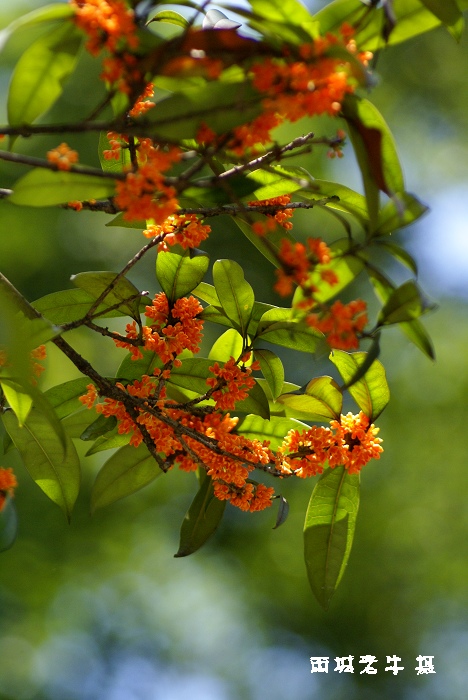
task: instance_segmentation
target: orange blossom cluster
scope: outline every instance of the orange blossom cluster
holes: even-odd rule
[[[77,151],[73,150],[65,143],[61,143],[59,146],[47,152],[47,161],[57,166],[58,170],[70,170],[71,165],[78,162],[78,155]]]
[[[6,500],[7,496],[12,497],[14,489],[17,487],[17,482],[16,478],[13,473],[12,469],[0,468],[0,513],[4,507]]]
[[[331,307],[325,307],[317,313],[311,313],[306,316],[306,320],[308,324],[324,333],[330,346],[334,348],[346,350],[359,348],[359,336],[368,322],[366,301],[358,299],[345,304],[338,300],[333,303]]]
[[[208,237],[211,230],[210,225],[203,225],[196,215],[190,214],[178,215],[169,216],[161,225],[149,225],[142,233],[148,238],[153,238],[157,236],[164,236],[164,240],[159,244],[158,249],[159,252],[168,250],[168,246],[179,245],[184,249],[193,248],[197,248],[200,243]]]

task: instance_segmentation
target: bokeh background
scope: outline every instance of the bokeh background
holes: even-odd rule
[[[398,142],[408,188],[432,207],[424,219],[398,236],[419,260],[421,285],[440,308],[424,320],[434,340],[437,362],[428,361],[396,328],[384,335],[383,355],[393,399],[379,421],[385,449],[382,459],[364,469],[356,538],[346,574],[328,612],[322,611],[309,592],[302,556],[302,525],[312,483],[283,484],[292,511],[285,525],[273,531],[274,513],[244,514],[229,508],[222,526],[207,546],[191,557],[176,560],[179,526],[196,488],[193,478],[173,472],[139,493],[89,517],[89,492],[100,461],[86,461],[82,491],[71,525],[33,483],[12,450],[2,457],[2,466],[14,466],[20,480],[16,501],[21,526],[15,547],[0,556],[0,700],[250,700],[344,700],[440,700],[465,698],[468,679],[468,481],[467,477],[468,369],[468,36],[458,44],[442,28],[382,53],[376,62],[377,85],[370,97],[384,114]],[[136,230],[105,227],[107,216],[50,209],[18,208],[0,201],[0,268],[30,300],[70,286],[69,275],[91,269],[117,270],[142,246],[141,234]],[[270,293],[272,273],[231,222],[220,219],[206,248],[212,257],[240,258],[260,300],[281,303]],[[361,191],[359,175],[349,146],[342,161],[328,161],[320,150],[300,162],[316,176],[339,181]],[[76,331],[70,340],[104,372],[113,373],[121,355],[110,345]],[[74,81],[47,119],[65,120],[94,104],[88,82]],[[302,383],[328,368],[320,358],[284,354],[290,380]],[[0,57],[0,94],[5,96],[13,64],[33,37],[26,31],[9,42]],[[315,211],[295,218],[297,235],[336,236],[332,220]],[[77,375],[67,361],[51,348],[44,388]],[[23,0],[3,0],[0,7],[0,27],[42,3]],[[132,271],[132,281],[152,294],[157,290],[152,259]],[[93,137],[78,136],[67,141],[79,150],[82,162],[97,163]],[[45,137],[16,143],[19,151],[40,155],[59,141]],[[312,130],[322,134],[335,132],[336,125],[320,120],[295,125],[285,137]],[[355,675],[333,673],[335,656],[355,656]],[[417,655],[434,655],[435,675],[416,675]],[[330,656],[329,674],[310,674],[310,656]],[[377,675],[360,674],[359,656],[370,654],[378,657]],[[387,655],[398,655],[405,669],[396,676],[384,672]],[[2,162],[0,187],[11,186],[19,171]],[[87,58],[83,57],[91,87],[96,78]],[[353,293],[371,295],[370,289],[359,281]],[[391,273],[399,282],[409,275],[397,267]],[[0,121],[5,123],[6,109],[2,99]],[[207,348],[217,330],[207,330]],[[328,3],[315,2],[314,10]]]

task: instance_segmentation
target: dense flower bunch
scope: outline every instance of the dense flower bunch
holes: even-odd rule
[[[151,306],[146,306],[146,316],[153,322],[149,325],[144,325],[138,330],[135,321],[127,325],[126,332],[126,337],[131,340],[136,341],[146,350],[153,352],[160,358],[163,364],[174,362],[176,367],[179,363],[176,357],[186,349],[194,353],[199,352],[199,345],[202,335],[203,321],[197,317],[204,309],[194,296],[178,298],[170,308],[166,294],[162,292],[155,296]],[[142,355],[137,344],[130,344],[123,340],[115,339],[116,345],[127,349],[132,353],[133,359],[140,359]]]
[[[169,216],[162,224],[158,225],[151,224],[142,232],[147,238],[164,237],[158,248],[158,252],[167,251],[171,245],[178,245],[185,249],[198,247],[202,241],[206,239],[211,231],[211,226],[202,224],[197,215],[177,215]]]
[[[70,170],[70,166],[78,162],[78,152],[72,149],[65,143],[61,143],[59,146],[47,152],[47,159],[49,163],[56,165],[59,170]]]
[[[330,308],[326,307],[321,311],[317,313],[311,313],[307,315],[306,320],[309,325],[316,328],[324,333],[331,347],[346,350],[359,348],[359,335],[364,329],[368,321],[367,312],[367,305],[365,301],[358,299],[345,304],[338,300],[334,302]]]
[[[3,510],[7,497],[12,497],[14,490],[17,486],[17,481],[12,469],[0,468],[0,512]]]

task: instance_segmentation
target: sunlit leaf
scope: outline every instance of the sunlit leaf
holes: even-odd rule
[[[337,383],[330,377],[324,376],[313,379],[303,389],[299,389],[292,393],[283,394],[278,397],[277,401],[298,412],[308,417],[307,419],[311,421],[328,421],[332,419],[338,419],[341,412],[342,404],[342,395]]]
[[[372,421],[378,417],[388,403],[390,396],[384,367],[379,360],[375,360],[362,378],[351,385],[348,390],[359,407],[368,418]],[[346,385],[356,376],[356,372],[366,359],[368,353],[362,352],[348,353],[341,350],[333,350],[330,356],[331,362],[336,366]]]
[[[319,331],[309,326],[304,321],[281,320],[277,320],[291,315],[291,310],[278,308],[275,308],[262,315],[257,331],[257,337],[265,341],[292,349],[304,352],[314,353],[321,342],[323,338],[323,334]]]
[[[328,609],[330,601],[338,586],[344,573],[349,557],[352,545],[359,502],[360,483],[359,474],[350,475],[343,467],[338,467],[333,470],[328,469],[321,476],[313,491],[307,510],[304,527],[304,556],[309,582],[315,596],[322,607]]]
[[[106,293],[102,301],[108,306],[115,306],[128,315],[136,319],[140,319],[140,304],[141,294],[137,288],[124,276],[118,276],[117,273],[102,271],[84,272],[71,276],[72,283],[89,294],[97,300],[105,291]]]
[[[74,11],[71,5],[59,3],[38,8],[17,18],[4,29],[0,33],[0,52],[10,37],[16,32],[21,29],[37,25],[67,21],[74,16]]]
[[[326,204],[326,208],[336,209],[352,215],[365,228],[368,224],[368,215],[366,199],[363,195],[341,184],[322,180],[314,180],[310,191],[301,191],[298,195],[299,199],[305,199],[309,201],[323,197],[336,197],[339,199],[331,201]]]
[[[189,509],[186,514],[181,527],[179,548],[177,552],[174,556],[179,557],[190,555],[200,548],[216,530],[220,523],[224,513],[226,501],[221,501],[214,496],[213,486],[211,477],[206,476],[203,480],[201,485]]]
[[[178,13],[170,10],[160,11],[149,20],[148,24],[155,22],[160,22],[169,23],[174,25],[179,26],[185,29],[188,25],[188,20],[184,17]]]
[[[276,399],[279,395],[281,393],[284,381],[284,368],[280,358],[270,350],[262,348],[257,348],[254,352],[254,359],[259,362],[262,373],[269,385],[273,398]]]
[[[156,274],[159,282],[168,299],[172,302],[191,293],[201,282],[208,269],[209,261],[208,255],[202,251],[194,249],[184,251],[180,254],[172,251],[160,252],[157,257],[156,266]]]
[[[414,281],[410,280],[394,290],[379,314],[379,323],[383,325],[412,321],[427,312],[434,309],[435,305],[429,302],[417,285]]]
[[[80,439],[84,441],[91,441],[113,430],[117,424],[117,419],[113,416],[105,416],[101,414],[86,428],[80,436]]]
[[[256,439],[262,442],[265,440],[269,441],[271,449],[276,450],[282,444],[285,437],[290,430],[303,430],[308,429],[308,425],[292,418],[275,417],[273,416],[268,420],[262,418],[254,415],[248,415],[241,419],[236,429],[237,433],[251,440]]]
[[[83,289],[76,288],[51,293],[33,302],[32,305],[47,319],[56,324],[67,324],[78,320],[84,318],[94,303],[96,296]],[[112,305],[108,300],[107,303],[99,305],[93,315],[102,318],[118,317],[128,315],[128,311],[121,309],[106,310]]]
[[[223,362],[227,362],[232,357],[237,360],[242,354],[244,349],[244,345],[242,337],[236,329],[229,329],[218,338],[213,345],[209,353],[209,359]]]
[[[224,312],[244,338],[246,337],[248,325],[251,317],[252,309],[255,300],[253,290],[250,284],[245,280],[243,270],[239,264],[231,260],[223,259],[215,262],[213,266],[213,275],[214,285],[221,305]]]
[[[428,207],[422,203],[419,199],[410,193],[403,192],[387,202],[379,211],[375,229],[371,234],[376,237],[389,234],[398,229],[406,227],[421,217],[428,211]]]
[[[23,427],[19,426],[16,418],[12,411],[7,411],[3,416],[4,425],[20,454],[26,468],[35,482],[53,502],[60,506],[69,521],[79,489],[80,481],[80,468],[79,459],[74,446],[70,438],[65,435],[65,450],[61,440],[50,428],[50,424],[44,415],[35,409],[32,409]]]
[[[131,445],[124,446],[120,449],[106,461],[97,476],[92,489],[91,498],[91,507],[93,512],[118,500],[132,494],[146,486],[163,473],[143,443],[137,448]]]
[[[78,53],[83,40],[83,35],[71,21],[60,25],[38,39],[25,50],[17,64],[10,83],[8,98],[8,119],[10,124],[14,126],[32,123],[49,109],[61,94],[65,83],[75,67]]]
[[[36,207],[42,207],[65,204],[70,201],[108,198],[114,194],[115,187],[113,179],[105,178],[73,172],[46,170],[42,168],[34,168],[16,182],[13,188],[13,192],[9,197],[9,201],[15,204]]]
[[[23,386],[17,383],[0,378],[0,386],[9,405],[17,417],[19,426],[22,427],[30,412],[33,402],[31,395],[27,392]]]
[[[131,437],[131,433],[123,434],[118,433],[118,426],[115,429],[97,438],[93,445],[88,450],[85,456],[89,456],[107,450],[120,448],[129,444]]]

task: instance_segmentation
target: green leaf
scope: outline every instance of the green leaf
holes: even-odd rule
[[[403,333],[431,360],[435,360],[435,353],[433,345],[429,335],[423,325],[418,319],[407,322],[402,322],[398,324]],[[395,286],[383,274],[373,267],[368,267],[369,278],[379,299],[384,303],[387,301],[395,289]]]
[[[181,27],[185,29],[189,26],[188,20],[179,13],[169,10],[159,12],[153,17],[149,20],[148,24],[155,22],[161,22],[173,24]]]
[[[208,269],[209,263],[209,257],[205,252],[195,249],[185,250],[182,254],[170,251],[160,252],[157,257],[156,264],[156,276],[162,288],[171,303],[172,302],[191,293],[201,282]]]
[[[291,317],[291,309],[273,308],[262,315],[257,331],[257,339],[260,338],[265,341],[299,351],[305,352],[314,353],[324,337],[320,331],[309,326],[304,321],[280,320],[283,318]]]
[[[91,441],[113,430],[117,424],[117,420],[114,415],[107,417],[101,414],[89,425],[88,425],[80,436],[80,439],[84,441]]]
[[[122,434],[118,434],[118,426],[115,429],[97,438],[93,445],[88,450],[85,456],[89,456],[106,450],[120,448],[126,445],[128,445],[132,437],[130,433]]]
[[[130,148],[121,147],[118,160],[114,158],[110,159],[105,158],[104,151],[110,150],[110,143],[106,132],[101,132],[99,137],[98,150],[98,154],[102,170],[109,173],[121,173],[126,169],[131,168],[131,163]],[[145,228],[145,222],[142,222],[143,224],[142,228]],[[122,212],[118,215],[122,218]]]
[[[56,324],[67,324],[78,320],[84,318],[94,303],[96,296],[83,289],[76,288],[51,293],[33,302],[32,306],[50,321]],[[112,305],[107,300],[106,304],[100,304],[92,316],[93,318],[98,317],[102,318],[119,317],[128,315],[128,311],[116,309],[110,311],[106,310]]]
[[[87,408],[83,408],[68,415],[61,420],[62,427],[66,434],[71,438],[79,438],[88,425],[95,421],[96,412]]]
[[[450,27],[456,25],[463,16],[461,11],[458,6],[456,0],[421,0],[422,4],[444,24]]]
[[[389,401],[390,395],[384,368],[380,361],[375,360],[364,376],[350,386],[348,390],[359,407],[372,423],[379,416]],[[353,380],[360,366],[366,361],[367,353],[363,352],[348,353],[341,350],[333,350],[330,356],[330,360],[337,368],[346,385]]]
[[[19,426],[22,427],[27,418],[32,407],[33,401],[31,396],[21,384],[3,379],[2,381],[0,378],[0,385],[3,391],[5,397],[9,405],[14,412],[18,420]]]
[[[211,305],[221,308],[221,304],[220,302],[214,286],[204,282],[202,282],[192,290],[194,295]]]
[[[273,416],[268,420],[255,415],[248,415],[241,419],[235,432],[251,440],[256,439],[262,442],[266,440],[270,442],[270,448],[274,450],[278,449],[283,442],[285,437],[290,430],[303,430],[308,429],[308,425],[292,418],[277,417]]]
[[[115,187],[112,179],[72,172],[47,170],[42,168],[34,168],[16,182],[12,193],[9,197],[9,202],[19,205],[38,207],[54,206],[60,204],[65,204],[70,201],[108,198],[114,194]]]
[[[186,514],[181,527],[179,548],[174,557],[183,557],[191,554],[198,550],[209,538],[216,530],[220,523],[224,513],[226,501],[221,501],[214,496],[213,486],[211,477],[206,476],[203,480],[201,485],[195,497]]]
[[[0,552],[5,551],[12,547],[16,539],[18,526],[18,522],[14,500],[11,496],[6,495],[3,506],[0,510]]]
[[[205,124],[216,133],[222,134],[237,126],[251,121],[261,113],[261,96],[252,86],[249,82],[233,82],[211,81],[199,87],[186,88],[183,93],[174,94],[159,102],[157,109],[150,110],[146,116],[147,121],[155,138],[173,141],[195,138],[201,124]]]
[[[435,308],[434,304],[430,303],[414,281],[409,280],[394,291],[389,298],[380,312],[378,322],[382,325],[388,325],[396,323],[407,322],[416,319],[423,314]]]
[[[238,263],[225,259],[216,261],[213,266],[213,275],[214,285],[222,308],[226,315],[233,323],[235,327],[241,334],[244,339],[247,335],[247,329],[250,320],[255,299],[253,290],[251,286],[244,278],[244,272]]]
[[[267,349],[257,348],[254,352],[254,358],[259,362],[262,373],[269,384],[272,395],[274,399],[277,399],[282,390],[284,379],[284,367],[279,357],[274,353]]]
[[[421,217],[428,211],[428,207],[426,206],[412,194],[407,192],[403,192],[398,194],[395,198],[389,201],[380,209],[375,229],[372,233],[372,237],[382,236],[391,233],[397,229],[403,228],[409,225]]]
[[[379,209],[379,190],[391,196],[404,191],[404,181],[394,139],[386,123],[377,108],[369,101],[353,95],[347,95],[342,106],[343,115],[348,124],[350,136],[356,155],[363,179],[370,220],[376,223]]]
[[[274,528],[272,529],[276,529],[282,525],[286,520],[288,516],[289,512],[289,505],[286,499],[281,495],[279,495],[279,504],[276,522]]]
[[[120,276],[116,273],[103,271],[98,271],[94,272],[83,272],[71,277],[72,283],[84,290],[97,300],[106,290],[108,290],[103,300],[107,306],[115,306],[123,312],[136,320],[140,320],[140,308],[141,292],[126,277]]]
[[[61,419],[83,408],[83,404],[79,401],[79,397],[86,394],[87,386],[93,382],[87,377],[82,377],[77,379],[71,380],[55,386],[44,392],[44,396],[54,410],[58,418]]]
[[[336,209],[352,215],[365,229],[368,224],[368,215],[366,199],[363,195],[341,184],[322,180],[314,180],[311,187],[311,191],[302,191],[297,195],[299,199],[310,201],[323,197],[337,197],[337,201],[331,201],[326,204],[326,208]]]
[[[24,28],[51,22],[57,23],[58,22],[66,21],[75,15],[73,8],[68,4],[54,4],[39,8],[17,18],[4,29],[0,31],[0,51],[3,49],[6,43],[13,34]]]
[[[338,419],[342,408],[342,394],[337,384],[331,377],[323,376],[311,380],[304,389],[300,389],[294,392],[283,394],[278,397],[277,401],[307,417],[307,420],[314,421],[328,421],[332,419]]]
[[[77,55],[83,40],[83,35],[71,21],[60,25],[38,39],[25,50],[17,64],[10,83],[7,106],[9,125],[16,126],[32,123],[52,106],[61,94],[65,83],[75,67],[77,59]]]
[[[350,475],[343,467],[338,467],[333,470],[327,469],[321,476],[313,491],[307,510],[304,527],[304,556],[309,582],[315,596],[322,607],[327,611],[331,599],[339,584],[346,568],[352,546],[359,503],[360,482],[358,473]]]
[[[99,472],[93,486],[91,496],[91,506],[92,512],[99,508],[106,506],[143,488],[164,473],[150,454],[143,443],[138,447],[128,445],[121,448],[107,460]]]
[[[418,271],[417,264],[413,257],[404,249],[392,241],[378,239],[374,239],[373,242],[377,244],[379,248],[385,250],[397,260],[407,267],[417,276]]]
[[[227,362],[232,357],[235,359],[239,358],[242,354],[244,349],[244,345],[242,337],[236,329],[229,329],[216,340],[209,353],[208,359],[223,362]]]
[[[151,351],[140,349],[143,356],[141,359],[134,360],[132,354],[128,353],[123,360],[116,373],[116,377],[123,380],[124,379],[129,381],[140,380],[143,375],[151,376],[156,368],[160,369],[164,366],[158,355]]]
[[[80,466],[79,459],[74,446],[70,438],[65,435],[65,450],[62,442],[56,434],[50,430],[50,424],[46,417],[36,409],[32,409],[23,427],[19,426],[16,418],[11,410],[3,414],[4,425],[19,452],[28,471],[35,482],[53,502],[60,506],[69,521],[78,494],[80,482]]]

